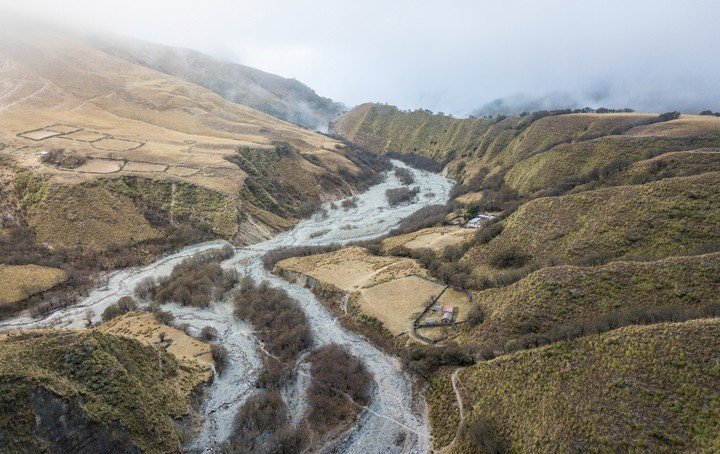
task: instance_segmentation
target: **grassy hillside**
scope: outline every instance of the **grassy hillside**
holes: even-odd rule
[[[520,265],[534,262],[541,263],[550,260],[576,260],[599,255],[610,257],[641,257],[645,259],[656,259],[676,255],[685,255],[710,250],[715,251],[720,245],[720,214],[717,209],[720,204],[720,174],[715,172],[689,177],[672,178],[643,185],[612,187],[570,195],[536,199],[524,204],[503,222],[504,230],[487,244],[477,246],[470,250],[463,260],[479,269],[499,268],[497,255],[511,252],[520,257]]]
[[[289,122],[313,129],[326,129],[330,120],[345,109],[344,105],[318,95],[309,87],[294,79],[289,79],[242,65],[219,60],[207,55],[189,49],[175,48],[142,41],[116,38],[112,39],[95,37],[91,43],[106,52],[209,89],[230,101],[245,105]]]
[[[422,110],[411,112],[403,112],[392,106],[376,104],[364,104],[333,120],[332,129],[349,140],[378,152],[392,151],[403,152],[412,152],[440,160],[452,152],[461,153],[475,151],[483,135],[492,123],[486,119],[461,120],[440,114],[435,115],[428,111]]]
[[[619,184],[638,182],[634,176],[623,172],[615,173],[626,168],[633,163],[646,160],[657,154],[720,145],[720,121],[717,130],[712,136],[668,137],[644,137],[610,136],[588,141],[559,145],[546,152],[534,155],[516,164],[508,172],[505,180],[522,194],[529,194],[550,188],[570,187],[589,181],[609,177]],[[692,160],[681,160],[674,161],[678,174],[690,173],[693,168]]]
[[[173,422],[189,413],[189,393],[183,382],[206,372],[187,368],[182,371],[177,360],[162,349],[143,344],[133,339],[92,331],[36,331],[0,336],[0,419],[3,429],[0,433],[0,449],[4,452],[56,450],[67,451],[180,452],[181,438]]]
[[[682,323],[623,328],[615,331],[507,356],[471,367],[461,372],[459,378],[467,412],[467,430],[451,452],[477,452],[477,446],[500,446],[511,452],[610,452],[634,450],[646,452],[714,452],[720,449],[720,368],[717,362],[720,334],[720,319],[705,319]],[[440,423],[439,430],[447,430]]]
[[[456,119],[423,111],[403,112],[391,106],[364,104],[337,118],[333,125],[338,134],[378,152],[394,151],[419,154],[440,161],[451,155],[456,156],[447,168],[466,188],[464,192],[481,191],[488,186],[483,180],[485,175],[502,175],[508,186],[524,197],[561,194],[586,183],[603,184],[610,178],[614,184],[637,183],[640,177],[623,172],[633,163],[649,159],[663,153],[720,146],[720,119],[712,116],[682,116],[630,113],[575,113],[543,112],[522,116],[475,119]],[[686,160],[676,162],[676,175],[686,175],[697,171],[696,166]]]
[[[610,177],[604,184],[613,185],[618,185],[630,183],[639,184],[657,180],[679,176],[686,176],[703,173],[720,171],[720,148],[707,148],[683,152],[669,152],[656,157],[638,162],[631,165],[625,170]]]
[[[462,342],[490,343],[502,338],[515,339],[531,333],[545,333],[556,327],[594,318],[604,314],[640,309],[670,306],[681,308],[697,308],[710,304],[720,304],[720,253],[688,257],[673,257],[653,262],[615,262],[595,267],[564,266],[544,268],[507,287],[489,289],[475,294],[474,302],[483,308],[484,321],[460,337]]]

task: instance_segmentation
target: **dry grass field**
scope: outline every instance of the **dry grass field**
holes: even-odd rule
[[[330,167],[345,168],[352,173],[358,170],[349,161],[336,153],[338,141],[295,126],[250,108],[227,101],[208,90],[105,53],[78,41],[49,31],[18,29],[9,26],[0,32],[0,139],[6,146],[2,153],[11,156],[21,166],[51,176],[53,182],[73,184],[95,177],[77,171],[58,169],[40,163],[41,152],[54,148],[66,148],[88,157],[175,166],[161,177],[191,182],[216,191],[233,192],[244,181],[245,172],[223,158],[239,147],[273,150],[272,141],[286,141],[303,153],[311,153]],[[130,165],[118,173],[156,177],[157,170]],[[198,173],[205,169],[221,169],[221,172]]]
[[[179,381],[180,386],[189,386],[188,393],[200,383],[211,378],[213,361],[209,344],[200,341],[175,328],[160,323],[152,313],[133,312],[112,319],[96,328],[101,332],[136,339],[147,345],[163,345],[165,350],[179,360],[183,366],[195,372],[187,376],[191,381],[183,380]],[[159,334],[164,332],[164,341],[160,343]]]
[[[35,265],[4,265],[0,264],[0,305],[7,304],[22,300],[36,293],[47,290],[65,281],[67,277],[66,273],[60,269]]]
[[[426,308],[429,300],[437,298],[446,286],[427,278],[427,271],[413,259],[389,256],[376,256],[359,247],[349,247],[330,253],[286,259],[276,264],[280,269],[306,275],[350,294],[350,302],[358,307],[363,314],[376,318],[395,336],[409,331],[415,318]],[[443,294],[440,304],[449,304],[460,307],[460,321],[470,305],[469,297],[462,292],[450,289]]]
[[[469,239],[475,230],[456,227],[448,227],[444,226],[424,229],[407,234],[390,237],[384,240],[382,244],[384,250],[388,251],[396,247],[403,246],[408,249],[413,250],[428,248],[438,252],[446,247],[459,244]]]

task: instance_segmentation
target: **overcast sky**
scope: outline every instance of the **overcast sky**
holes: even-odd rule
[[[630,106],[641,110],[720,109],[720,1],[706,0],[446,0],[442,1],[410,0],[257,0],[74,0],[0,0],[0,5],[27,13],[175,46],[187,47],[305,82],[320,94],[353,105],[368,101],[386,102],[404,108],[423,107],[461,116],[495,99],[522,93],[534,98],[559,91],[579,98],[581,103],[601,103],[613,107]]]

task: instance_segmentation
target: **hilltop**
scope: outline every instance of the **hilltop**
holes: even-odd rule
[[[240,64],[223,61],[193,50],[173,47],[137,40],[94,36],[87,41],[94,46],[110,54],[206,88],[230,101],[244,105],[281,119],[314,130],[326,130],[331,119],[346,110],[344,105],[319,95],[308,86],[296,80],[283,77]]]

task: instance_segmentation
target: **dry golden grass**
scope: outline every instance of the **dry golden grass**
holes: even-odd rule
[[[436,251],[441,251],[447,247],[459,244],[469,239],[473,234],[475,230],[458,227],[441,227],[429,232],[422,230],[416,233],[421,233],[403,245],[410,250],[424,249],[426,248]]]
[[[329,253],[287,259],[276,264],[280,269],[306,275],[319,281],[351,294],[350,302],[358,307],[363,314],[376,318],[395,336],[409,331],[415,318],[424,310],[430,300],[435,298],[446,288],[443,284],[429,280],[427,271],[412,259],[389,256],[376,256],[359,247],[350,247]],[[460,307],[461,316],[470,308],[470,297],[464,293],[450,289],[441,298],[441,303]]]
[[[153,314],[136,312],[117,317],[101,325],[96,329],[106,333],[133,338],[146,344],[155,346],[162,345],[166,351],[176,357],[185,367],[195,371],[200,370],[203,372],[191,374],[196,383],[190,383],[192,389],[201,382],[205,381],[211,377],[213,360],[209,344],[200,341],[175,328],[159,323]],[[160,342],[160,333],[164,333],[164,342]]]
[[[120,160],[98,159],[90,159],[85,163],[73,170],[79,172],[87,173],[108,174],[118,172],[123,168],[124,162]]]
[[[348,292],[366,288],[395,279],[411,275],[417,275],[426,276],[426,272],[412,259],[404,259],[393,257],[374,256],[361,247],[349,247],[334,252],[303,257],[297,257],[284,260],[276,265],[283,269],[304,274]]]
[[[437,297],[444,288],[442,284],[429,281],[416,276],[406,276],[383,283],[360,291],[356,300],[352,301],[358,305],[363,313],[380,320],[387,329],[395,335],[407,332],[412,328],[413,321],[426,307],[429,299]]]
[[[161,164],[150,163],[142,162],[135,162],[131,161],[126,163],[123,169],[126,172],[138,172],[142,173],[151,172],[163,172],[167,169],[167,165]]]
[[[0,141],[8,145],[1,153],[9,154],[23,167],[40,169],[53,177],[53,181],[72,184],[88,180],[92,176],[40,165],[40,152],[53,148],[68,148],[82,155],[99,158],[137,160],[186,167],[193,170],[170,171],[166,177],[184,179],[214,190],[233,191],[243,182],[245,175],[237,166],[223,159],[239,147],[271,148],[271,142],[277,140],[287,141],[303,153],[317,153],[331,166],[344,167],[351,172],[357,170],[353,164],[335,153],[337,141],[287,123],[255,110],[225,100],[210,91],[97,50],[83,43],[47,30],[13,29],[8,27],[0,32],[0,60],[4,63],[0,79],[14,82],[0,85]],[[193,178],[198,172],[207,168],[224,170]],[[49,130],[29,133],[34,140],[17,135],[44,128]]]
[[[63,135],[63,138],[70,140],[85,142],[93,142],[107,137],[107,134],[105,134],[93,131],[81,130],[77,131]]]
[[[7,304],[22,300],[36,293],[47,290],[63,282],[67,279],[66,273],[62,269],[33,265],[4,265],[0,264],[0,305]]]
[[[669,138],[678,137],[690,137],[706,135],[716,135],[720,128],[720,117],[711,116],[689,115],[683,115],[678,119],[634,128],[626,133],[626,135],[641,137],[665,137]]]

